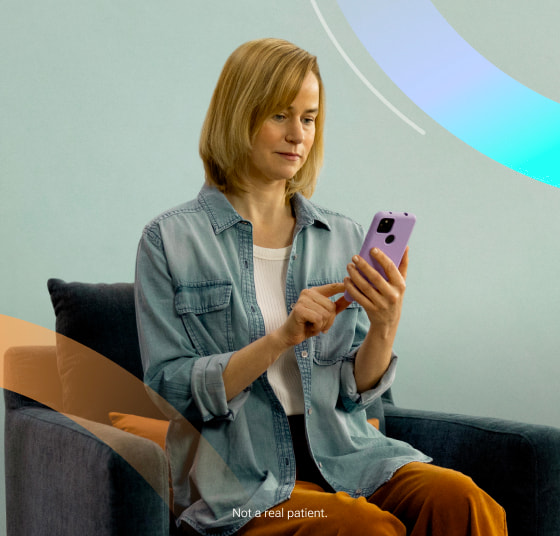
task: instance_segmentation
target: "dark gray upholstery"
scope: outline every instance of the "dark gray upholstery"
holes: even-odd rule
[[[49,409],[27,405],[18,409],[13,407],[7,408],[5,461],[6,465],[6,479],[7,535],[12,536],[26,535],[31,536],[106,536],[129,535],[155,536],[169,533],[169,510],[166,502],[159,496],[145,479],[98,437],[63,415]],[[163,451],[154,443],[99,423],[99,427],[109,428],[109,433],[126,435],[130,450],[145,458],[161,476],[161,492],[168,486],[167,463]]]
[[[151,441],[123,432],[103,423],[68,417],[49,408],[49,404],[56,408],[55,394],[46,405],[6,390],[5,441],[7,514],[8,536],[92,536],[127,535],[165,536],[170,530],[167,489],[168,482],[167,463],[163,451]],[[560,536],[560,429],[501,420],[404,409],[395,406],[389,391],[368,416],[378,418],[389,436],[404,440],[433,457],[436,464],[465,472],[506,508],[510,536]],[[133,284],[89,285],[50,280],[49,288],[57,316],[57,328],[87,345],[91,345],[135,374],[140,374],[140,360],[135,338]],[[5,361],[6,370],[14,370],[22,359],[48,360],[52,376],[56,375],[57,360],[54,348],[31,347],[8,350]],[[109,438],[121,442],[137,463],[149,468],[151,485],[103,440]]]

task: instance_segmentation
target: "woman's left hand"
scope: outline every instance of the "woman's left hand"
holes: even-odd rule
[[[370,251],[372,258],[376,260],[386,273],[388,280],[384,279],[379,272],[369,265],[362,257],[354,256],[351,263],[347,266],[349,276],[344,279],[345,288],[348,292],[364,309],[368,316],[371,325],[370,329],[374,330],[383,337],[394,337],[397,329],[401,314],[403,300],[406,287],[406,277],[408,266],[408,247],[407,247],[398,269],[390,258],[380,250],[375,248]]]

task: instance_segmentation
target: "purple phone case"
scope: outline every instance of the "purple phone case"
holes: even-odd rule
[[[376,247],[382,250],[394,263],[398,267],[402,259],[416,220],[415,215],[409,212],[402,212],[382,211],[375,214],[370,227],[360,251],[360,256],[364,259],[372,266],[386,279],[388,279],[382,267],[375,261],[371,257],[369,253],[372,248]],[[386,219],[393,219],[394,223],[390,231],[383,233],[378,231],[380,223]],[[345,291],[345,298],[349,301],[353,301],[353,298]]]

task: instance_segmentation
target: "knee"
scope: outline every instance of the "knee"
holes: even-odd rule
[[[454,512],[455,515],[460,515],[462,511],[467,515],[471,515],[476,512],[486,515],[502,515],[503,511],[502,507],[469,477],[459,472],[450,470],[446,470],[439,477],[436,485],[432,485],[428,496],[434,507],[441,511]]]
[[[440,474],[436,484],[431,486],[430,492],[432,496],[438,497],[442,501],[449,501],[453,504],[457,499],[473,497],[478,494],[479,489],[471,478],[462,473],[451,470],[445,470]]]

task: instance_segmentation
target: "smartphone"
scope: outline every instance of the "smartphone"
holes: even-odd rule
[[[387,280],[388,279],[383,269],[378,262],[372,259],[369,252],[375,247],[383,251],[394,263],[398,267],[402,259],[411,234],[416,221],[415,215],[409,212],[400,212],[382,211],[375,214],[368,232],[365,238],[359,254],[364,259],[374,268]],[[345,298],[349,301],[353,301],[353,298],[345,291]]]

